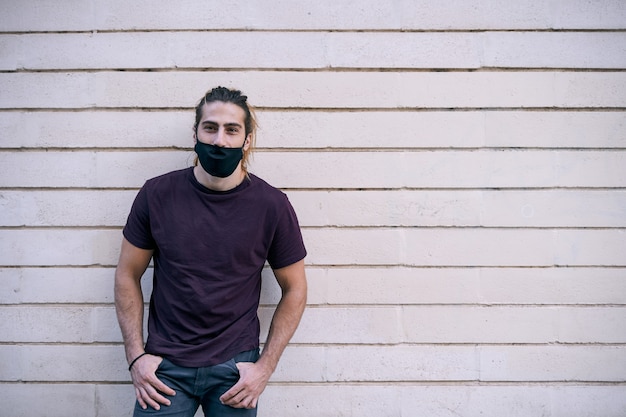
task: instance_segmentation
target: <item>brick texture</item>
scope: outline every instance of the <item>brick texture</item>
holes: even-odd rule
[[[251,171],[285,191],[297,211],[307,247],[308,309],[260,402],[259,417],[453,417],[589,417],[626,416],[626,5],[622,0],[522,1],[472,0],[361,2],[264,0],[219,2],[146,0],[7,1],[0,16],[0,378],[7,417],[116,417],[132,415],[134,398],[114,310],[112,284],[123,225],[137,191],[149,177],[193,165],[193,106],[208,88],[219,85],[241,88],[255,105],[260,127]],[[265,268],[259,313],[264,340],[280,291],[270,269]],[[146,304],[152,287],[150,267],[142,280]]]

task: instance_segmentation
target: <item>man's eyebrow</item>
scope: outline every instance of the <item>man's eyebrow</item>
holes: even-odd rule
[[[229,127],[240,127],[238,128],[244,127],[240,124],[235,122],[232,122],[228,123],[224,123],[223,127],[224,126]],[[206,120],[206,121],[201,122],[201,125],[207,125],[205,124],[215,125],[219,125],[219,123],[210,120]]]

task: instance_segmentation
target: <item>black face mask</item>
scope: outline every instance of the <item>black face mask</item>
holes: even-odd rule
[[[204,170],[212,176],[222,178],[230,176],[235,170],[243,157],[243,148],[245,144],[240,148],[231,148],[221,147],[196,141],[194,149],[198,156],[199,161]]]

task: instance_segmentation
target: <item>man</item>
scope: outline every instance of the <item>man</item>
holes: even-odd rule
[[[307,287],[304,266],[305,249],[294,210],[284,194],[248,172],[247,163],[252,150],[256,124],[246,98],[240,91],[217,87],[208,92],[196,108],[194,136],[197,159],[193,167],[169,173],[147,181],[136,197],[124,229],[120,256],[115,275],[115,304],[137,400],[134,415],[193,416],[201,404],[206,417],[255,416],[258,400],[299,322],[305,306]],[[282,297],[274,313],[267,340],[259,357],[259,323],[257,315],[261,283],[261,272],[267,260],[282,290]],[[143,338],[143,299],[140,280],[152,258],[154,266],[153,289],[150,302],[147,343]]]

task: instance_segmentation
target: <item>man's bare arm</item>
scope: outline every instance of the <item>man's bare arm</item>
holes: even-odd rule
[[[120,256],[115,275],[115,285],[114,289],[116,312],[123,338],[127,360],[129,364],[144,353],[143,326],[144,304],[140,281],[143,274],[147,268],[152,257],[153,251],[138,248],[123,238]],[[156,378],[155,371],[163,358],[150,355],[144,355],[134,363],[131,369],[131,375],[139,403],[145,409],[148,405],[158,410],[161,404],[169,405],[169,400],[160,394],[175,395],[174,391]]]
[[[262,354],[258,362],[274,371],[284,350],[294,333],[299,323],[306,305],[307,295],[307,284],[303,260],[287,267],[275,270],[274,273],[281,288],[282,294],[281,300],[278,304],[271,323],[267,340],[263,348]]]
[[[124,238],[122,244],[119,261],[115,273],[115,285],[114,289],[117,318],[123,335],[127,361],[131,361],[143,352],[143,323],[144,307],[143,296],[140,283],[141,278],[148,266],[153,252],[135,247]]]

